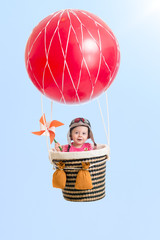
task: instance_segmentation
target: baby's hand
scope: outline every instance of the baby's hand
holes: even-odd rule
[[[63,148],[62,147],[58,142],[56,144],[55,142],[55,147],[56,151],[60,152],[61,151],[59,147]]]

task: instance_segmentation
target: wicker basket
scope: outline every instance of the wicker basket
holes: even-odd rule
[[[98,144],[97,149],[95,150],[83,152],[58,152],[50,151],[49,157],[52,164],[56,164],[57,162],[61,161],[65,162],[65,170],[67,178],[66,185],[64,189],[65,190],[62,190],[64,198],[69,201],[82,202],[95,201],[101,199],[106,196],[105,195],[105,182],[106,166],[106,162],[109,158],[109,147],[106,145]],[[82,165],[81,166],[82,161],[85,162],[89,162],[90,164],[89,171],[91,176],[93,188],[89,190],[79,190],[75,189],[75,183],[78,171],[80,170]]]

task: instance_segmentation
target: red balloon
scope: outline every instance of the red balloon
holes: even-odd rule
[[[108,88],[113,81],[118,71],[120,60],[120,54],[118,42],[109,27],[98,17],[88,12],[80,10],[74,10],[68,9],[53,13],[41,21],[33,30],[27,42],[25,53],[25,61],[27,70],[30,78],[39,91],[48,97],[62,103],[72,104],[73,103],[80,103],[88,101],[98,96]]]

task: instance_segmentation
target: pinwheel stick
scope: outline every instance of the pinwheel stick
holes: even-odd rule
[[[62,151],[61,145],[60,147],[59,145],[59,149]],[[54,142],[57,143],[57,142],[54,138]]]

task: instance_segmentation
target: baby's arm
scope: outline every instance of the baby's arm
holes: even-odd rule
[[[68,152],[68,145],[63,145],[61,146],[58,142],[56,143],[55,144],[55,150],[58,152]],[[62,151],[60,149],[61,147]]]
[[[55,148],[57,152],[60,152],[61,151],[59,147],[63,148],[62,147],[58,142],[56,143],[55,144]]]

